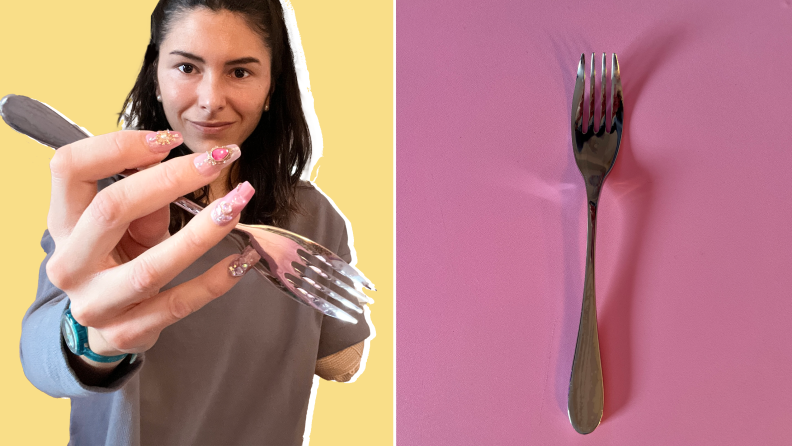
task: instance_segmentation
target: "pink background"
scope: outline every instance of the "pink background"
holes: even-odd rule
[[[792,143],[792,7],[789,0],[628,2],[602,1],[397,1],[397,437],[399,445],[575,445],[776,445],[792,443]],[[625,131],[617,161],[604,186],[599,209],[596,285],[605,392],[603,423],[588,437],[575,433],[567,419],[566,396],[582,297],[586,229],[585,188],[572,156],[569,122],[575,71],[581,52],[617,52],[624,86]]]

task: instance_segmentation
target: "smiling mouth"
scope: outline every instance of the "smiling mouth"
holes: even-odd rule
[[[234,122],[211,122],[193,121],[189,121],[196,129],[203,133],[208,134],[214,134],[219,133],[230,127]]]

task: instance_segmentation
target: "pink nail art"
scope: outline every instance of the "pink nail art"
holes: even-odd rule
[[[254,248],[248,245],[241,254],[231,262],[228,268],[230,275],[234,277],[241,277],[259,261],[261,257]]]
[[[241,152],[239,148],[236,144],[231,144],[226,146],[216,147],[198,156],[194,159],[194,163],[199,172],[204,175],[210,175],[219,171],[236,160],[241,156]]]
[[[212,220],[217,224],[222,226],[228,223],[238,216],[255,192],[254,188],[247,181],[238,185],[235,189],[230,192],[217,203],[211,213]]]
[[[178,132],[165,130],[167,131],[152,132],[148,133],[145,138],[148,145],[153,152],[158,153],[166,152],[183,143],[182,135]]]

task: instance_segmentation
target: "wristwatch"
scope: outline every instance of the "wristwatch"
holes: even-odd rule
[[[104,363],[110,363],[122,360],[130,354],[125,354],[114,356],[106,356],[100,355],[92,351],[89,346],[87,328],[79,324],[73,317],[71,313],[69,304],[63,314],[61,321],[61,332],[67,346],[72,353],[79,356],[84,356],[92,361]]]

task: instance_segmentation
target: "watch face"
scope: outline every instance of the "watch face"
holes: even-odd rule
[[[75,334],[71,325],[65,317],[62,320],[61,327],[63,336],[67,344],[67,346],[71,351],[75,353],[77,352]]]

